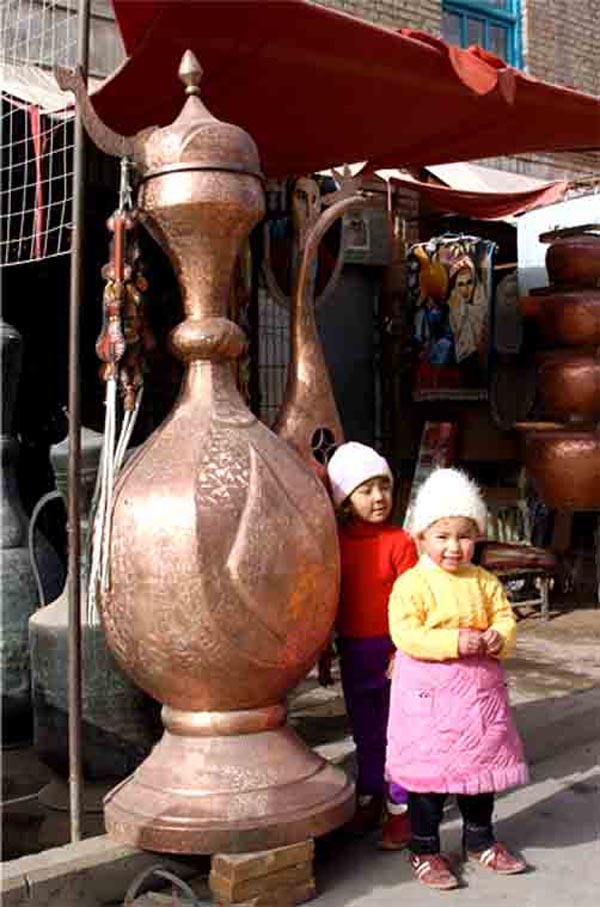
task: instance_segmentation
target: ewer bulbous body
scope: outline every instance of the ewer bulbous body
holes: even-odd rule
[[[163,244],[179,274],[183,275],[188,319],[174,331],[173,347],[188,364],[181,396],[172,414],[133,460],[118,488],[113,517],[111,575],[111,592],[102,603],[105,625],[113,649],[140,685],[172,708],[190,710],[248,709],[279,701],[313,663],[333,620],[338,582],[337,548],[331,508],[322,486],[292,451],[249,412],[236,389],[230,360],[240,353],[244,342],[238,328],[221,317],[237,247],[262,212],[262,188],[255,177],[204,174],[166,175],[147,183],[140,202],[146,224]]]
[[[101,596],[100,609],[107,640],[119,663],[138,685],[163,704],[164,737],[144,763],[105,798],[107,832],[130,844],[168,852],[204,852],[250,850],[281,845],[322,833],[342,823],[352,810],[353,790],[343,773],[309,750],[285,723],[284,698],[314,664],[332,629],[339,589],[339,562],[334,515],[325,488],[296,452],[250,414],[236,388],[232,365],[246,345],[241,329],[224,317],[235,259],[243,241],[264,213],[264,198],[255,145],[244,131],[213,119],[192,88],[181,114],[171,126],[141,135],[135,153],[144,166],[138,206],[141,219],[169,256],[181,286],[186,318],[172,333],[172,348],[186,366],[181,393],[172,413],[127,464],[116,488],[112,518],[110,588]]]

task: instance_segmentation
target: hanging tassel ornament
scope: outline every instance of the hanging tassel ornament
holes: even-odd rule
[[[115,483],[123,463],[141,404],[143,381],[142,363],[145,332],[143,313],[143,297],[147,284],[142,270],[138,244],[135,238],[136,218],[131,203],[131,191],[129,183],[129,162],[122,158],[119,208],[108,221],[108,229],[112,232],[111,259],[102,272],[106,281],[103,297],[103,325],[96,343],[96,352],[102,363],[101,374],[106,386],[104,440],[92,510],[91,559],[87,601],[87,619],[91,625],[99,622],[96,600],[98,589],[105,592],[110,586],[110,550],[111,518]],[[122,414],[119,416],[119,395],[122,402]]]

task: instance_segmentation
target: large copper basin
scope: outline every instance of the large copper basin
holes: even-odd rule
[[[519,306],[524,317],[535,321],[538,330],[540,342],[545,346],[575,345],[600,345],[600,290],[588,289],[573,291],[549,291],[539,292],[519,299]]]
[[[538,391],[543,407],[544,412],[548,417],[576,421],[595,421],[600,419],[600,359],[595,351],[587,352],[579,352],[568,350],[556,350],[538,355]]]
[[[525,464],[541,498],[550,509],[583,511],[588,510],[600,510],[600,436],[595,430],[574,430],[551,423],[520,423],[517,427],[525,432]]]
[[[546,255],[546,266],[551,284],[563,284],[587,287],[593,287],[600,286],[600,236],[593,234],[581,234],[577,235],[559,238],[549,246]]]

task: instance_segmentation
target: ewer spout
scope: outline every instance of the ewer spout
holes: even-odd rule
[[[321,478],[325,479],[327,462],[331,453],[344,439],[342,428],[314,318],[314,303],[312,292],[311,270],[320,242],[331,225],[350,208],[365,207],[371,202],[368,197],[358,193],[337,200],[321,214],[308,233],[292,296],[292,305],[290,339],[290,361],[285,398],[273,429],[277,435],[291,445]]]

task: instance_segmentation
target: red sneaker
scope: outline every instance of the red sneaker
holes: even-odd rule
[[[528,867],[525,861],[511,853],[501,842],[496,842],[481,852],[471,852],[467,851],[467,860],[478,862],[481,865],[497,873],[510,875],[524,872]]]
[[[378,844],[379,849],[385,850],[396,851],[401,850],[409,844],[411,837],[411,831],[409,817],[407,811],[399,814],[388,814],[382,830],[382,834]]]
[[[440,890],[450,890],[458,887],[459,883],[457,878],[451,870],[447,858],[438,853],[436,854],[411,854],[410,861],[415,877],[420,883],[432,888]]]

